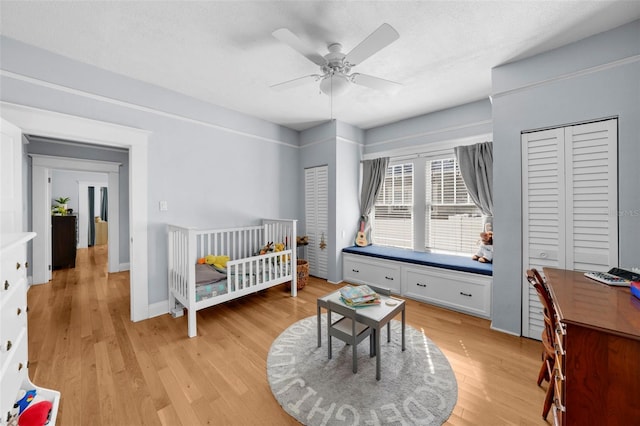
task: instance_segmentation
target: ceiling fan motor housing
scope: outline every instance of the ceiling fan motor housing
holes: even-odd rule
[[[333,43],[328,46],[329,53],[324,56],[326,64],[321,67],[323,74],[334,74],[338,73],[349,74],[351,67],[349,63],[345,63],[344,59],[346,55],[341,52],[342,45],[339,43]]]

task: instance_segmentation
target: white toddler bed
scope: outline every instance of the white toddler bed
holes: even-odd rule
[[[291,282],[291,297],[297,296],[296,220],[265,220],[262,225],[239,228],[215,230],[200,230],[172,225],[168,225],[168,278],[170,311],[180,313],[184,307],[188,312],[188,336],[193,337],[197,335],[196,318],[196,311],[209,307],[286,282]],[[230,257],[224,269],[204,264],[197,264],[197,260],[208,255]],[[272,251],[260,255],[261,249],[269,243],[284,245],[284,249],[278,252]]]

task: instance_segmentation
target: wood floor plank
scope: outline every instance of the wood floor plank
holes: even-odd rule
[[[281,286],[198,312],[198,338],[188,338],[186,316],[175,318],[168,314],[136,323],[130,322],[129,272],[107,273],[106,245],[78,250],[76,268],[54,271],[52,281],[44,285],[32,286],[28,292],[30,376],[36,384],[62,391],[58,425],[198,425],[211,424],[234,425],[259,424],[290,425],[298,423],[279,406],[270,390],[266,376],[266,358],[273,340],[295,321],[316,314],[316,298],[338,288],[326,281],[311,277],[295,299]],[[547,425],[540,415],[547,384],[539,388],[535,383],[540,365],[540,342],[501,333],[490,328],[490,321],[407,299],[407,323],[424,332],[446,355],[455,373],[458,384],[458,401],[446,425]]]

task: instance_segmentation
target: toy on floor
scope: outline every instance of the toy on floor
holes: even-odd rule
[[[7,424],[13,426],[42,426],[48,424],[51,418],[53,404],[49,401],[37,395],[37,391],[34,389],[32,390],[20,390],[19,398],[14,405],[12,411],[9,416]]]
[[[481,243],[477,253],[472,256],[472,259],[478,261],[482,263],[491,263],[493,258],[493,232],[489,231],[481,232]]]

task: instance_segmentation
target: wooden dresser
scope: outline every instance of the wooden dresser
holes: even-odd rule
[[[555,406],[553,411],[556,424],[569,425],[623,425],[640,424],[640,300],[632,296],[628,288],[612,287],[588,279],[580,272],[550,268],[543,268],[553,298],[558,318],[558,327],[556,334]]]
[[[71,215],[67,216],[52,216],[52,269],[75,268],[77,241],[77,220],[76,216]]]

